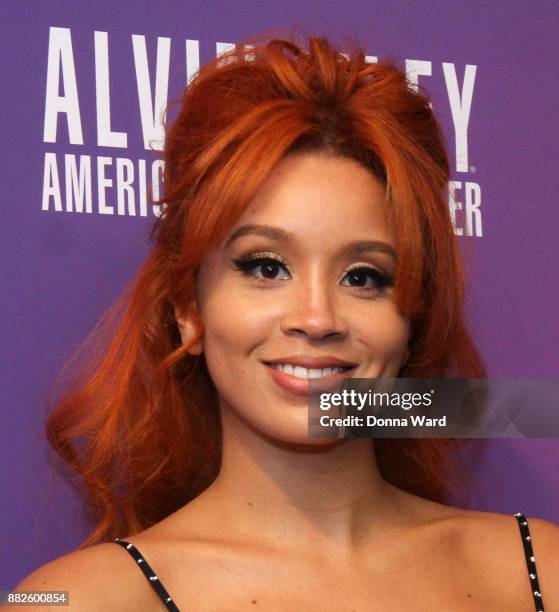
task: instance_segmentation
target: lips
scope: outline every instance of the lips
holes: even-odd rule
[[[331,367],[353,367],[358,364],[351,362],[329,355],[320,356],[298,355],[288,356],[264,361],[265,364],[289,364],[295,366],[300,366],[309,369],[319,369]]]
[[[273,363],[289,363],[293,365],[300,365],[309,369],[314,368],[339,367],[344,365],[351,366],[346,362],[341,364],[330,361],[322,361],[327,364],[323,366],[314,365],[312,366],[303,366],[298,359],[297,361],[281,360],[270,362],[264,362],[266,368],[274,382],[285,391],[299,395],[308,395],[310,391],[318,393],[329,391],[335,391],[338,387],[341,379],[351,376],[351,373],[355,366],[354,364],[350,370],[331,374],[317,378],[302,378],[274,368],[270,365]],[[308,383],[312,379],[312,385]]]

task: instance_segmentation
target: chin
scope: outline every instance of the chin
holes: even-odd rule
[[[228,420],[232,429],[246,428],[255,435],[274,445],[287,445],[311,448],[326,448],[337,446],[348,440],[343,438],[327,437],[309,437],[308,414],[307,400],[297,396],[295,404],[289,405],[281,403],[276,405],[272,399],[270,410],[264,412],[260,409],[248,408],[244,403],[242,410],[234,403],[222,402],[221,407],[222,417]]]
[[[305,447],[310,447],[318,449],[323,448],[325,449],[337,446],[347,441],[347,439],[330,437],[310,438],[308,434],[307,420],[303,423],[299,422],[295,422],[287,424],[284,423],[275,427],[269,423],[264,425],[253,423],[249,424],[253,430],[272,444],[282,446],[299,447],[302,449]]]

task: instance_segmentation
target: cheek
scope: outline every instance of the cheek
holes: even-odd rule
[[[273,334],[274,322],[278,312],[272,312],[260,303],[256,304],[247,292],[214,290],[209,298],[202,306],[202,313],[205,329],[202,341],[206,364],[211,378],[217,390],[221,402],[237,412],[246,416],[251,414],[251,406],[255,406],[262,393],[258,375],[260,366],[256,362],[260,347],[265,345]],[[266,423],[260,423],[261,429]]]
[[[370,312],[366,318],[367,324],[361,323],[359,331],[359,335],[363,341],[374,351],[373,354],[388,360],[392,358],[399,359],[406,349],[408,344],[410,329],[410,323],[409,319],[400,314],[393,302],[384,302],[378,304],[378,308],[374,309],[374,312]],[[362,317],[362,322],[366,319]]]
[[[246,355],[253,349],[270,337],[273,328],[275,313],[263,304],[261,299],[258,304],[247,292],[215,290],[203,306],[203,316],[205,327],[203,342],[205,351],[210,357],[215,357],[221,360],[234,359],[242,355]]]

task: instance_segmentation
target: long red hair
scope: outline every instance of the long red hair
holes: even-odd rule
[[[74,470],[85,494],[93,529],[82,546],[141,531],[179,509],[210,485],[220,469],[221,433],[217,394],[202,357],[187,353],[203,333],[203,321],[198,317],[198,333],[190,345],[181,345],[173,307],[188,305],[193,297],[196,270],[207,248],[223,240],[274,165],[286,154],[303,151],[323,151],[356,159],[383,181],[396,225],[398,260],[394,298],[400,311],[411,319],[410,358],[399,373],[404,377],[485,377],[484,366],[463,322],[464,274],[447,204],[449,165],[442,135],[425,94],[410,87],[402,70],[391,62],[368,63],[360,46],[344,54],[323,38],[309,37],[305,45],[281,37],[235,48],[204,66],[183,93],[176,117],[166,131],[164,193],[158,203],[164,208],[150,233],[154,248],[118,302],[107,312],[71,362],[73,381],[59,398],[46,423],[48,439],[56,453]],[[374,449],[384,479],[416,495],[447,502],[450,475],[446,468],[454,442],[444,439],[375,439]]]

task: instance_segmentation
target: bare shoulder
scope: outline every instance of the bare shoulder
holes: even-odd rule
[[[526,561],[522,536],[516,515],[461,509],[407,496],[417,514],[419,524],[427,524],[427,531],[443,558],[460,568],[460,574],[470,593],[476,593],[485,601],[494,601],[494,605],[501,609],[524,611],[534,609],[533,591]],[[540,590],[546,609],[559,609],[559,526],[551,522],[527,516]]]
[[[503,594],[510,597],[511,601],[528,598],[533,607],[532,594],[522,539],[517,519],[514,515],[475,511],[462,511],[457,516],[457,523],[460,527],[465,557],[472,567],[480,568],[486,576],[491,575]],[[537,518],[527,517],[541,594],[546,608],[559,609],[559,526],[551,522]]]
[[[70,604],[73,609],[85,612],[107,609],[125,612],[129,610],[148,609],[159,610],[161,605],[156,595],[147,583],[145,578],[135,565],[128,553],[115,543],[102,543],[71,552],[40,567],[22,580],[13,590],[69,591]],[[58,607],[40,606],[41,610],[58,610]]]

